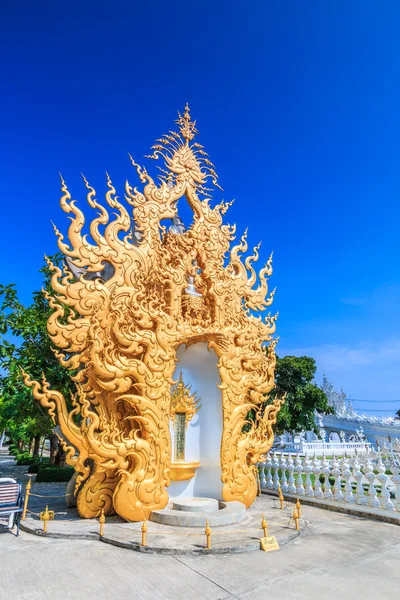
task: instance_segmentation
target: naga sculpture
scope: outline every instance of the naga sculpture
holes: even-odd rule
[[[48,332],[60,363],[71,370],[77,389],[70,408],[61,393],[51,389],[44,377],[41,384],[24,375],[25,383],[33,388],[33,394],[57,424],[61,442],[67,451],[67,463],[75,467],[77,505],[80,516],[87,518],[96,517],[103,507],[105,514],[117,513],[127,520],[136,521],[167,505],[171,451],[169,424],[171,417],[171,391],[177,348],[203,341],[217,354],[223,414],[223,428],[220,453],[223,501],[239,500],[249,507],[258,492],[254,464],[272,447],[273,427],[282,399],[265,407],[265,396],[274,386],[276,316],[260,315],[273,301],[274,291],[269,295],[267,281],[272,272],[272,255],[257,277],[252,263],[258,259],[258,245],[244,261],[240,255],[247,251],[246,234],[233,246],[235,226],[224,225],[222,218],[231,204],[222,202],[212,207],[207,180],[220,189],[214,168],[202,146],[193,140],[198,133],[187,106],[177,121],[179,132],[172,131],[157,141],[149,158],[163,160],[159,184],[130,157],[143,186],[141,190],[126,183],[124,204],[120,202],[108,174],[106,201],[115,216],[111,222],[108,212],[97,200],[95,191],[84,178],[89,206],[98,211],[90,226],[90,236],[83,233],[85,216],[71,196],[63,179],[61,207],[71,218],[67,242],[55,226],[59,248],[66,258],[63,270],[51,263],[53,295],[46,295],[53,312],[48,321]],[[177,201],[185,197],[195,215],[192,225],[186,231],[177,215]],[[168,231],[160,222],[165,219],[174,219],[174,224]],[[246,418],[251,410],[256,417],[252,420]],[[131,218],[126,205],[133,207]]]

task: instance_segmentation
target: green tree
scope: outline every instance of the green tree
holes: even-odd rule
[[[314,380],[317,367],[314,359],[306,356],[299,357],[293,356],[286,356],[282,358],[277,357],[275,376],[276,386],[269,396],[267,403],[286,394],[286,400],[278,414],[277,423],[275,427],[276,434],[281,434],[285,431],[294,432],[299,432],[306,430],[318,432],[317,424],[315,418],[315,412],[331,414],[335,411],[329,404],[327,396],[317,385]]]
[[[50,438],[51,448],[51,459],[53,463],[58,445],[53,430],[54,426],[46,411],[33,399],[31,390],[23,384],[20,368],[24,369],[35,379],[41,379],[43,372],[52,387],[62,392],[68,399],[70,392],[75,388],[70,378],[70,373],[60,365],[52,350],[52,345],[46,329],[47,320],[52,310],[42,291],[33,293],[33,301],[29,306],[25,306],[19,301],[15,284],[0,285],[0,430],[6,429],[14,442],[18,444],[20,450],[24,446],[33,451],[34,455],[38,455],[41,436]],[[51,286],[51,273],[46,263],[40,270],[43,278],[43,288],[50,294],[54,293]],[[62,259],[60,253],[51,257],[52,262],[59,265]]]

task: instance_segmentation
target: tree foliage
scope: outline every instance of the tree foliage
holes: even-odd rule
[[[71,381],[69,372],[60,365],[52,350],[52,345],[46,329],[47,319],[52,311],[42,291],[32,293],[33,302],[28,306],[24,306],[19,300],[15,284],[0,285],[0,430],[6,429],[14,441],[20,440],[26,442],[39,435],[51,435],[54,426],[46,411],[33,399],[31,390],[23,384],[20,368],[24,369],[35,379],[41,379],[44,372],[51,386],[68,396],[74,385]],[[43,288],[52,295],[51,274],[46,263],[40,270],[43,278]],[[50,258],[56,264],[60,264],[62,258],[59,253]]]
[[[286,356],[282,358],[277,357],[277,361],[275,374],[276,386],[273,391],[269,394],[268,403],[277,397],[281,397],[286,393],[286,399],[278,415],[275,431],[278,435],[284,432],[318,431],[315,416],[315,412],[330,414],[334,412],[328,401],[326,394],[315,384],[316,363],[313,358],[305,356],[300,357],[292,356]]]

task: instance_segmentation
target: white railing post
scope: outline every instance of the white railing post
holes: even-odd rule
[[[344,498],[345,502],[351,503],[355,503],[355,498],[353,492],[352,486],[350,480],[351,476],[351,472],[349,463],[346,456],[342,459],[341,466],[342,476],[345,482],[344,489]]]
[[[353,464],[353,476],[356,481],[356,492],[355,497],[357,505],[362,505],[367,504],[367,499],[365,495],[364,490],[362,483],[363,474],[357,456],[355,457]]]
[[[341,489],[341,483],[340,478],[341,472],[339,467],[339,463],[337,458],[333,457],[332,466],[332,474],[334,478],[334,499],[337,501],[342,501],[344,497],[342,492]]]
[[[287,465],[283,452],[282,453],[280,459],[280,463],[281,475],[280,482],[282,492],[287,492],[288,490],[287,478],[286,473]]]
[[[307,455],[304,460],[304,466],[303,470],[306,475],[305,482],[305,495],[312,496],[314,496],[314,491],[312,487],[312,484],[310,475],[313,470],[313,467]]]
[[[293,475],[294,470],[294,466],[292,457],[293,456],[289,455],[287,463],[288,465],[287,469],[289,473],[288,482],[288,492],[291,493],[296,493],[296,488]]]
[[[395,489],[396,509],[399,513],[400,511],[400,467],[397,465],[393,465],[391,468],[392,473],[392,477],[391,478],[393,483],[396,487]]]
[[[279,472],[278,474],[279,465],[276,453],[274,451],[272,462],[272,466],[274,470],[273,483],[273,489],[278,491],[279,487]]]
[[[381,490],[380,505],[382,509],[390,510],[394,510],[394,505],[392,501],[391,501],[389,489],[387,487],[387,483],[388,477],[385,472],[386,468],[380,457],[378,465],[378,473],[377,478],[380,483],[382,487]]]
[[[325,453],[323,457],[322,468],[322,472],[324,475],[324,490],[323,495],[324,499],[332,500],[333,496],[331,489],[331,485],[329,481],[329,478],[331,471],[328,460],[326,458]]]
[[[322,498],[323,496],[321,485],[320,477],[321,471],[320,462],[315,453],[314,455],[313,466],[313,472],[315,476],[314,487],[314,496],[318,498]]]
[[[260,478],[260,487],[265,490],[266,486],[265,465],[265,461],[260,463],[259,464],[260,472],[259,470]]]
[[[373,466],[368,458],[365,469],[365,476],[368,481],[369,485],[368,498],[368,505],[374,508],[378,508],[380,505],[379,501],[377,497],[377,493],[374,484],[375,479],[375,475],[373,472]]]
[[[303,468],[301,462],[301,460],[299,454],[297,454],[295,464],[296,464],[295,469],[297,474],[296,487],[296,493],[300,495],[304,495],[305,493],[302,476]]]
[[[266,487],[270,489],[274,488],[273,487],[272,472],[271,474],[272,466],[272,462],[270,453],[268,453],[267,458],[265,462],[266,474]]]

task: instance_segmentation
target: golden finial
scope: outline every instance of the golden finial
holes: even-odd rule
[[[146,546],[146,533],[148,529],[147,522],[148,521],[144,520],[141,528],[142,536],[141,546]]]
[[[207,519],[206,521],[206,525],[205,532],[207,543],[206,541],[207,545],[206,547],[208,550],[211,549],[211,535],[212,531],[209,525],[209,521]]]
[[[172,390],[171,396],[170,413],[171,419],[174,423],[176,413],[178,412],[186,414],[186,426],[201,407],[199,404],[200,400],[196,397],[196,393],[191,393],[191,386],[184,383],[182,373],[181,371],[179,379]]]
[[[280,483],[278,486],[278,491],[280,503],[280,507],[282,511],[284,507],[284,499]]]
[[[264,513],[262,513],[262,517],[261,526],[264,532],[264,537],[267,537],[268,535],[268,525],[264,515]]]
[[[103,531],[105,520],[104,508],[102,508],[101,513],[99,519],[100,528],[99,535],[102,536],[103,536]]]
[[[299,531],[300,527],[299,526],[299,514],[296,509],[294,509],[292,518],[293,518],[294,522],[295,520],[295,525],[296,531]]]
[[[299,519],[301,515],[301,507],[300,503],[299,498],[297,498],[296,505],[298,515]]]
[[[183,116],[179,111],[178,114],[178,118],[176,121],[179,127],[181,135],[185,139],[187,144],[193,139],[198,132],[196,128],[196,121],[192,121],[191,118],[190,111],[188,103],[186,104]]]

